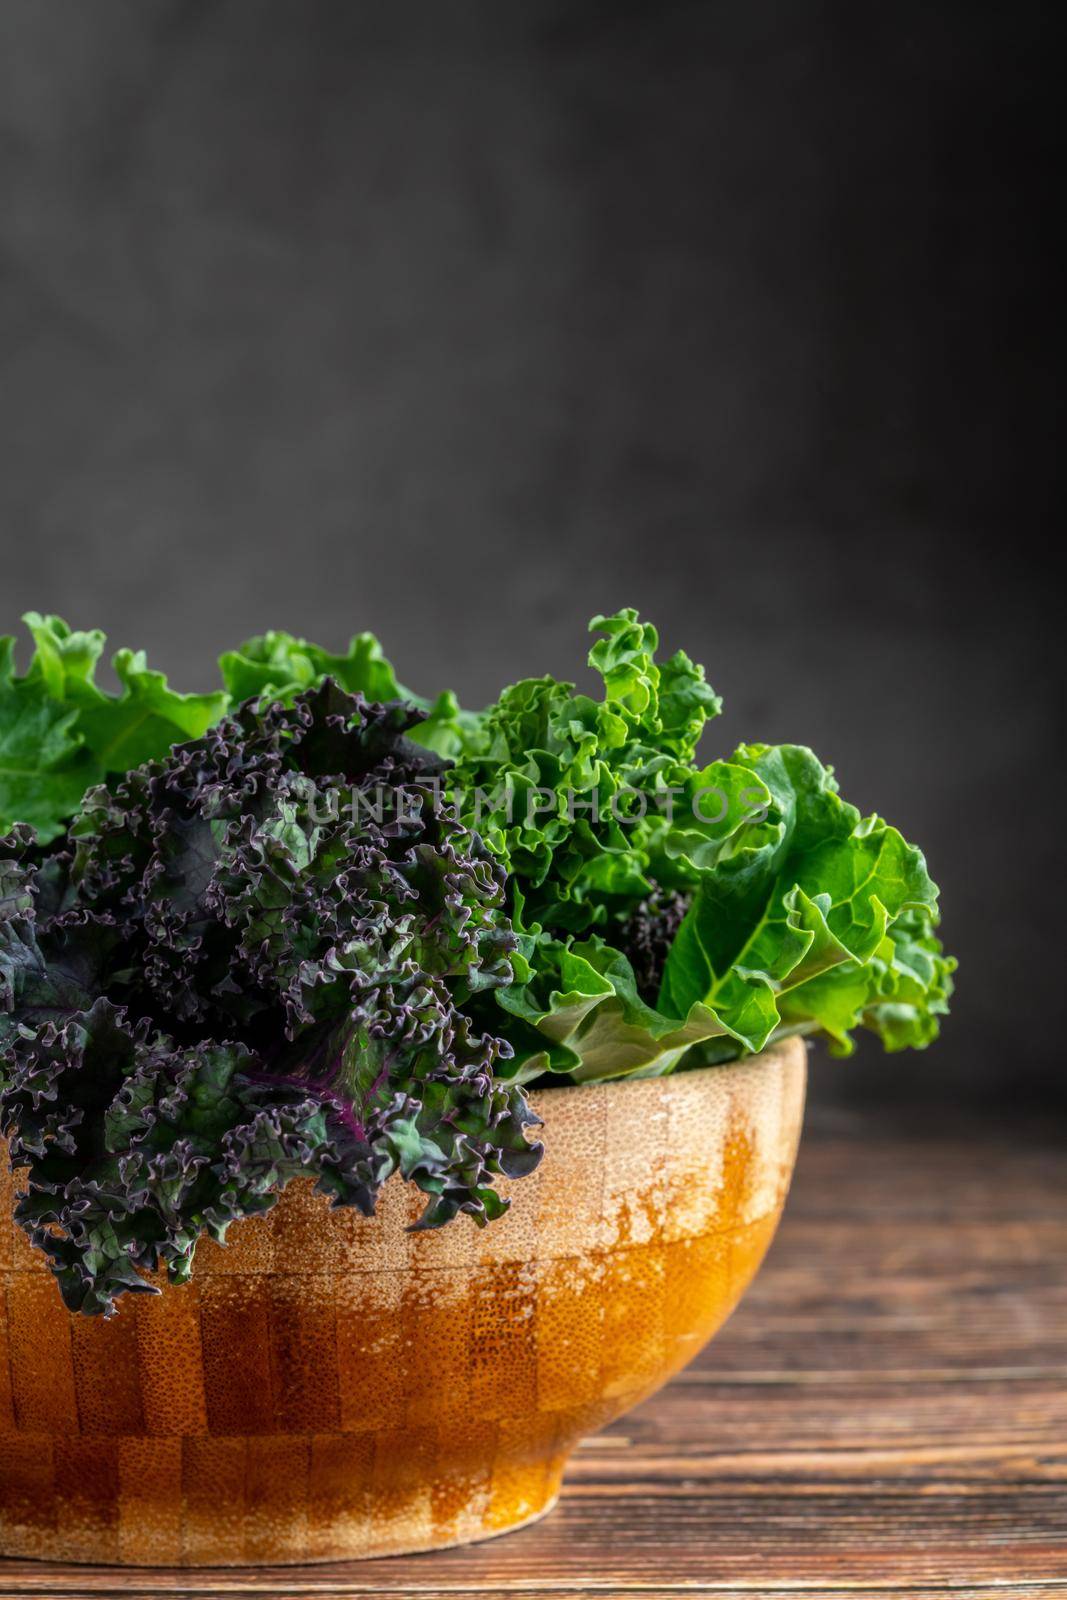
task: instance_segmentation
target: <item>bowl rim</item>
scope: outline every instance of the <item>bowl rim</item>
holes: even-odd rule
[[[812,1040],[794,1033],[767,1045],[761,1050],[723,1061],[657,1075],[602,1078],[576,1083],[551,1083],[537,1087],[523,1086],[530,1100],[539,1100],[541,1096],[550,1095],[554,1097],[607,1089],[613,1093],[647,1090],[649,1086],[682,1083],[714,1074],[723,1074],[731,1069],[750,1068],[757,1064],[768,1065],[777,1057],[789,1064],[801,1065],[806,1062]]]

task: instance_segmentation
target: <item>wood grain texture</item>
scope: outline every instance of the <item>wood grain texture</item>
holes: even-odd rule
[[[533,1523],[554,1504],[575,1443],[634,1408],[683,1367],[727,1318],[763,1260],[786,1198],[801,1129],[806,1069],[804,1044],[793,1038],[749,1061],[656,1079],[549,1089],[530,1097],[544,1123],[546,1156],[535,1174],[511,1186],[512,1210],[485,1231],[462,1218],[449,1230],[412,1232],[420,1197],[394,1178],[370,1222],[294,1183],[267,1214],[238,1222],[226,1248],[203,1248],[190,1284],[124,1300],[112,1322],[68,1314],[39,1252],[30,1251],[11,1217],[0,1283],[8,1322],[0,1330],[0,1368],[7,1368],[12,1399],[0,1421],[0,1553],[14,1559],[200,1567],[327,1562],[448,1548]]]
[[[780,1236],[738,1313],[696,1362],[659,1395],[578,1449],[559,1509],[539,1525],[487,1544],[425,1556],[356,1564],[236,1572],[126,1571],[0,1561],[0,1596],[258,1595],[266,1600],[358,1595],[576,1600],[578,1596],[735,1596],[750,1600],[900,1596],[907,1600],[1067,1596],[1067,1163],[1060,1129],[981,1129],[950,1139],[904,1139],[867,1128],[814,1131],[806,1138]]]

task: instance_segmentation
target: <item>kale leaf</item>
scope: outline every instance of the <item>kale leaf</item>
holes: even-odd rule
[[[700,670],[681,652],[661,664],[655,630],[628,609],[590,624],[600,636],[588,659],[605,683],[601,700],[551,678],[519,681],[480,717],[459,724],[457,761],[445,781],[461,813],[508,869],[508,911],[520,942],[515,983],[497,994],[515,1052],[506,1069],[525,1082],[547,1072],[584,1079],[655,1074],[750,1053],[789,1033],[824,1034],[839,1055],[853,1049],[853,1029],[870,1027],[890,1049],[929,1044],[948,1005],[953,967],[936,937],[937,893],[921,853],[879,817],[864,818],[840,796],[832,771],[804,746],[743,745],[728,759],[701,765],[696,752],[706,723],[721,707]]]
[[[473,1020],[478,1000],[511,981],[515,938],[503,913],[503,870],[437,797],[440,760],[408,739],[424,715],[405,703],[371,704],[330,681],[285,705],[249,703],[201,737],[89,793],[62,846],[43,853],[21,826],[0,847],[0,1127],[29,1179],[16,1218],[51,1260],[68,1307],[108,1311],[118,1294],[147,1287],[140,1273],[165,1266],[173,1282],[186,1279],[201,1235],[222,1239],[232,1220],[268,1208],[289,1179],[310,1172],[333,1201],[371,1212],[382,1183],[397,1170],[428,1196],[420,1226],[436,1226],[463,1210],[482,1223],[505,1209],[492,1177],[528,1173],[541,1154],[525,1133],[534,1120],[519,1089],[500,1076],[511,1045]]]
[[[58,836],[90,786],[164,753],[177,741],[198,737],[225,712],[229,698],[224,691],[200,695],[179,694],[169,688],[163,675],[148,668],[143,653],[120,649],[112,659],[122,692],[112,696],[97,686],[94,674],[106,640],[101,631],[74,632],[59,618],[30,612],[24,619],[35,641],[35,654],[24,677],[14,673],[14,638],[0,636],[0,834],[17,821],[34,825],[43,844]]]
[[[397,1170],[427,1194],[426,1227],[466,1210],[482,1223],[503,1209],[492,1178],[528,1172],[540,1156],[520,1086],[550,1074],[576,1081],[661,1074],[747,1055],[788,1034],[823,1035],[835,1055],[851,1052],[857,1028],[871,1029],[890,1051],[930,1044],[948,1007],[955,964],[938,941],[938,894],[921,853],[879,816],[864,817],[840,795],[834,773],[803,745],[742,744],[727,758],[704,761],[697,751],[721,702],[684,651],[661,661],[656,629],[628,609],[595,620],[589,663],[604,685],[598,697],[548,676],[513,683],[483,713],[464,712],[448,690],[429,700],[405,690],[372,634],[357,634],[342,654],[275,630],[222,655],[219,691],[179,696],[130,651],[113,658],[123,692],[107,696],[93,681],[104,638],[30,613],[36,652],[25,677],[15,675],[11,640],[0,640],[0,827],[18,824],[0,848],[0,1123],[31,1179],[18,1218],[52,1261],[69,1305],[103,1311],[160,1265],[179,1281],[188,1274],[198,1238],[265,1207],[294,1175],[310,1171],[335,1202],[370,1210],[383,1181]]]

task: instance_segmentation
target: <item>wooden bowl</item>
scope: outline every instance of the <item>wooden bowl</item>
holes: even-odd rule
[[[792,1040],[747,1061],[655,1079],[550,1089],[532,1096],[544,1124],[545,1158],[536,1175],[511,1185],[511,1213],[483,1230],[462,1217],[438,1232],[410,1234],[419,1196],[395,1179],[387,1185],[374,1220],[329,1205],[308,1183],[291,1185],[270,1214],[234,1225],[227,1248],[201,1244],[191,1284],[153,1296],[127,1296],[112,1320],[69,1315],[42,1260],[10,1220],[13,1178],[0,1172],[0,1554],[60,1561],[189,1566],[312,1562],[435,1549],[502,1533],[538,1518],[554,1504],[568,1455],[578,1440],[633,1407],[683,1367],[726,1318],[751,1280],[774,1233],[791,1176],[802,1117],[806,1049]]]

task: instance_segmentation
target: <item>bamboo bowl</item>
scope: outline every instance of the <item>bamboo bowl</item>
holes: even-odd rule
[[[190,1285],[126,1299],[112,1320],[69,1315],[43,1262],[11,1221],[12,1177],[0,1161],[0,1555],[63,1561],[180,1566],[315,1562],[442,1548],[519,1528],[551,1509],[574,1444],[640,1402],[684,1366],[727,1317],[753,1277],[775,1230],[792,1173],[803,1109],[806,1050],[792,1039],[750,1061],[657,1079],[550,1089],[532,1097],[544,1124],[546,1155],[536,1175],[511,1185],[512,1210],[482,1231],[462,1217],[438,1233],[410,1234],[419,1198],[396,1180],[386,1185],[376,1219],[334,1209],[305,1182],[290,1186],[271,1213],[233,1226],[227,1248],[202,1243]]]

